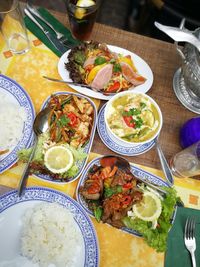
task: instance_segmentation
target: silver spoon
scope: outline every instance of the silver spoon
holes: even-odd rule
[[[158,136],[155,140],[155,145],[160,161],[162,168],[163,171],[170,187],[173,186],[174,182],[173,176],[171,170],[165,157],[159,143],[158,138]]]
[[[43,133],[47,131],[48,127],[48,116],[51,109],[51,108],[48,107],[39,112],[35,119],[33,124],[33,128],[35,135],[35,142],[30,155],[27,163],[24,170],[20,181],[18,187],[18,196],[22,196],[21,195],[26,184],[30,169],[30,164],[32,159],[33,159],[36,149],[38,141],[38,136]]]
[[[94,91],[97,92],[101,93],[105,95],[115,95],[116,93],[103,92],[102,90],[98,89],[96,89],[88,85],[84,84],[77,83],[69,81],[65,81],[49,77],[45,76],[42,77],[44,78],[51,81],[58,82],[70,85],[70,84],[72,85],[84,87]]]

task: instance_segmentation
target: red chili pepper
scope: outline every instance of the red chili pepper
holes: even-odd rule
[[[132,183],[127,183],[123,185],[123,188],[126,189],[131,189],[133,187]]]
[[[107,89],[106,91],[109,92],[116,92],[120,87],[120,82],[114,82],[114,84],[110,85]]]
[[[132,116],[123,116],[123,118],[127,126],[133,128],[135,127],[135,124],[133,120]]]
[[[69,125],[72,126],[72,127],[77,125],[78,121],[78,119],[76,115],[72,112],[70,112],[67,116],[70,120]]]
[[[123,197],[123,200],[122,204],[125,205],[129,205],[130,204],[132,200],[131,196],[127,195]]]

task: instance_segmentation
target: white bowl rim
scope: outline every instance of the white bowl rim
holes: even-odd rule
[[[127,91],[123,91],[125,92],[121,92],[115,95],[107,102],[105,107],[104,118],[106,126],[107,129],[111,136],[109,137],[113,136],[116,139],[121,143],[123,143],[127,145],[131,145],[134,146],[143,145],[150,142],[156,138],[159,135],[162,128],[163,122],[163,118],[161,110],[157,103],[153,98],[148,95],[147,94],[135,91],[136,92]],[[153,103],[157,110],[159,115],[160,123],[158,129],[154,135],[149,139],[141,142],[129,142],[122,139],[112,132],[107,122],[107,113],[110,106],[114,100],[124,95],[141,95],[147,98]]]

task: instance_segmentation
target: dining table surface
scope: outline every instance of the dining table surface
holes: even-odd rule
[[[161,109],[163,117],[163,124],[159,138],[159,142],[166,158],[169,163],[170,158],[182,149],[180,143],[180,130],[184,123],[197,115],[184,107],[179,101],[176,96],[173,89],[173,78],[175,73],[181,66],[181,60],[174,44],[163,41],[120,29],[114,28],[110,26],[97,23],[96,22],[91,36],[91,40],[112,45],[126,49],[136,54],[146,61],[150,67],[153,73],[153,84],[147,94],[155,100]],[[153,146],[150,150],[142,154],[135,156],[124,156],[128,161],[145,167],[149,170],[155,170],[165,179],[161,169],[161,165],[159,159],[156,149]],[[110,154],[117,154],[105,146],[96,131],[91,151],[95,154],[105,155]],[[16,183],[6,183],[5,180],[4,174],[0,174],[0,195],[16,187]],[[69,23],[65,13],[61,13],[53,10],[49,10],[50,13],[69,29]],[[18,168],[16,172],[19,174],[22,172],[22,167],[14,166],[14,168]],[[97,107],[100,108],[106,101],[100,100]],[[39,103],[35,102],[36,110],[36,114],[39,110]],[[13,74],[10,77],[21,83]],[[9,76],[8,74],[2,71],[0,62],[0,73],[2,73]],[[199,195],[196,199],[196,205],[199,205]],[[162,266],[163,258],[158,265],[153,266]],[[190,183],[193,179],[188,180],[189,187],[191,187]],[[26,89],[26,80],[23,85]],[[32,97],[32,93],[30,89],[29,93]],[[34,179],[34,185],[38,185],[37,184]],[[136,266],[146,266],[141,264]],[[24,8],[24,2],[21,7]],[[193,207],[196,208],[195,204]]]

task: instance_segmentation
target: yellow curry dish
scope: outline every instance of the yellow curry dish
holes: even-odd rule
[[[162,125],[162,114],[159,107],[156,103],[152,98],[145,94],[140,93],[122,92],[115,96],[110,100],[108,102],[105,109],[105,120],[108,131],[116,138],[120,141],[130,145],[130,143],[134,144],[143,144],[149,142],[155,138],[159,133],[161,129]]]

